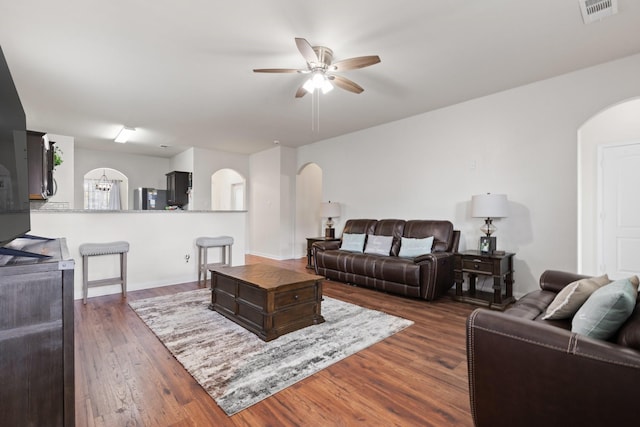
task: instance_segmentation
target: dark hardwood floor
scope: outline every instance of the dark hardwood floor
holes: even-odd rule
[[[183,368],[119,295],[90,298],[85,307],[80,300],[75,302],[76,426],[294,426],[471,426],[465,346],[465,319],[475,307],[443,297],[435,303],[400,297],[325,280],[323,291],[325,295],[413,320],[415,324],[385,340],[349,357],[229,418]],[[197,283],[190,283],[128,293],[128,301],[196,289]],[[248,255],[245,263],[265,262],[305,272],[306,260],[275,261]]]

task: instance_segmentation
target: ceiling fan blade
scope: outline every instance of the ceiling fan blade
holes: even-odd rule
[[[336,86],[340,87],[342,89],[358,94],[362,93],[364,90],[363,88],[354,82],[344,77],[340,76],[332,76],[328,77],[334,82]]]
[[[308,64],[309,63],[318,63],[319,60],[317,55],[310,44],[306,39],[302,38],[295,38],[295,42],[298,49]]]
[[[331,65],[329,69],[336,71],[343,71],[362,68],[373,65],[377,63],[381,62],[379,56],[374,55],[372,56],[366,56],[351,58],[339,61]]]
[[[296,73],[301,72],[307,70],[289,69],[271,68],[268,68],[264,69],[256,69],[252,70],[255,72],[266,73]]]
[[[300,98],[306,95],[307,93],[307,91],[302,87],[304,86],[300,86],[296,92],[295,97],[296,98]]]

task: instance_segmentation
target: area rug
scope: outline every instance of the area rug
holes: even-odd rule
[[[325,322],[290,333],[269,342],[265,342],[240,326],[208,308],[211,296],[211,290],[200,289],[181,293],[129,302],[132,308],[186,369],[228,415],[232,415],[337,362],[390,336],[414,323],[408,320],[334,299],[325,296],[322,303],[322,312]]]

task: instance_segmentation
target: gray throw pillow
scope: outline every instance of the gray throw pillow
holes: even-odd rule
[[[389,256],[393,238],[392,236],[372,235],[368,235],[366,242],[366,247],[364,253],[370,254],[385,255]]]
[[[366,234],[354,234],[344,233],[342,237],[342,243],[340,249],[345,251],[356,252],[362,253],[363,251]]]

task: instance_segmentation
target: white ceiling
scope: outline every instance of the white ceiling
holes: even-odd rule
[[[285,146],[295,147],[407,117],[640,52],[640,0],[618,0],[619,14],[586,26],[582,20],[578,0],[395,0],[325,0],[318,2],[295,0],[238,0],[232,1],[176,0],[0,0],[0,41],[25,108],[29,129],[74,136],[77,146],[162,156],[169,156],[192,146],[249,154],[272,147],[275,139]],[[297,68],[306,66],[294,43],[294,37],[304,37],[312,44],[333,48],[335,61],[361,55],[380,55],[381,64],[343,73],[366,89],[359,95],[337,89],[320,98],[320,130],[312,131],[312,97],[293,98],[305,76],[296,74],[255,74],[253,68]],[[139,129],[129,144],[114,144],[113,139],[123,124]]]

